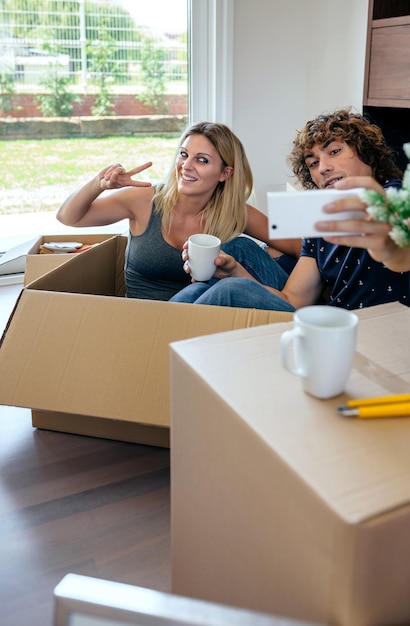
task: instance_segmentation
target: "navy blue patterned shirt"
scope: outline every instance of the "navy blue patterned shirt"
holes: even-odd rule
[[[315,259],[324,284],[328,289],[330,296],[328,304],[348,309],[357,309],[385,303],[397,301],[410,307],[410,272],[393,272],[380,263],[373,260],[366,250],[358,248],[352,248],[331,244],[320,238],[303,239],[301,256],[307,256]],[[385,186],[397,186],[397,182],[395,181]]]

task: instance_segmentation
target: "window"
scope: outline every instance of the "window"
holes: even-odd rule
[[[161,26],[160,15],[170,22],[157,3],[173,7],[172,13],[186,19],[185,50],[175,44],[169,48],[166,60],[168,83],[171,92],[185,79],[187,123],[201,120],[220,121],[230,125],[232,117],[232,50],[233,0],[147,0],[136,3],[132,0],[112,0],[112,11],[119,5],[132,16],[138,8],[139,15],[145,15],[142,7],[147,6],[146,15],[154,13],[156,27]],[[0,50],[0,70],[5,68],[5,60],[7,56],[7,67],[13,66],[10,59],[14,56],[14,77],[21,87],[31,80],[37,86],[49,65],[54,65],[56,72],[55,77],[69,77],[78,79],[78,93],[84,86],[84,80],[89,81],[86,88],[88,101],[97,88],[92,79],[92,73],[96,79],[97,63],[85,72],[80,62],[84,52],[77,31],[71,54],[66,38],[68,32],[73,29],[72,16],[61,13],[59,20],[53,14],[53,18],[58,24],[55,29],[48,27],[48,32],[58,32],[46,50],[39,45],[37,29],[35,41],[28,37],[29,32],[22,22],[20,29],[14,35],[9,33],[9,25],[16,21],[11,12],[17,10],[20,0],[5,0],[0,11],[0,31],[10,34],[3,38]],[[74,180],[69,181],[69,190],[60,189],[61,181],[58,172],[52,180],[38,181],[38,175],[32,175],[12,167],[8,171],[20,172],[19,176],[9,182],[2,180],[3,187],[0,203],[0,221],[4,214],[55,210],[66,195],[78,186]],[[124,28],[121,37],[121,54],[117,54],[115,69],[119,91],[125,92],[127,80],[132,82],[135,77],[137,48],[125,25],[129,23],[122,14],[122,22],[106,9],[109,4],[106,0],[102,5],[106,11],[104,19],[88,18],[88,34],[98,38],[97,26],[109,17],[114,25],[119,20]],[[23,236],[43,234],[41,230],[43,222],[37,215],[32,227],[29,220],[15,224],[14,231],[9,219],[5,228],[1,228],[0,253],[19,242]],[[88,161],[82,158],[81,165],[84,183],[90,176],[84,171]],[[81,12],[91,4],[79,0],[78,26]],[[39,20],[42,24],[47,20],[35,2]],[[24,44],[17,49],[14,39],[17,33]],[[51,161],[48,156],[40,170],[46,172]],[[173,154],[175,143],[169,140],[169,155]],[[111,92],[111,81],[106,86],[108,100]],[[38,158],[31,160],[38,174]],[[5,142],[3,156],[7,162],[7,142]],[[8,242],[10,232],[20,234]],[[58,47],[58,41],[63,41],[66,48]],[[40,198],[48,205],[37,204]],[[115,157],[111,149],[109,162]],[[105,31],[105,36],[110,43],[110,35]],[[8,210],[7,206],[20,208]],[[0,105],[6,104],[3,98]]]

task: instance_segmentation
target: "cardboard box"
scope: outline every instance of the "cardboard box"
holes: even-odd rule
[[[132,299],[124,298],[124,255],[127,239],[122,236],[116,236],[85,252],[73,256],[69,261],[44,275],[24,288],[5,331],[0,349],[0,404],[28,407],[33,410],[33,425],[42,428],[164,446],[169,446],[169,342],[190,337],[290,319],[292,315],[272,312]]]
[[[70,241],[77,241],[86,245],[93,245],[104,241],[114,236],[113,234],[84,234],[80,231],[75,234],[44,235],[39,237],[31,238],[24,242],[12,248],[0,256],[0,275],[17,274],[24,274],[24,284],[26,285],[51,270],[57,267],[72,257],[73,253],[47,254],[40,254],[40,248],[44,243]]]
[[[281,368],[279,352],[280,333],[292,326],[288,323],[236,331],[171,344],[171,524],[172,592],[179,594],[300,619],[339,626],[373,626],[410,624],[410,418],[362,419],[341,417],[336,408],[350,397],[364,397],[406,392],[410,387],[410,309],[397,303],[360,310],[356,361],[345,394],[331,400],[318,400],[303,393],[300,380]]]
[[[43,244],[53,242],[78,242],[88,246],[98,244],[114,236],[113,234],[85,234],[80,231],[75,234],[45,235],[36,239],[27,251],[25,258],[25,269],[24,284],[26,285],[35,280],[44,274],[71,259],[73,255],[79,253],[62,253],[40,254],[40,249]]]

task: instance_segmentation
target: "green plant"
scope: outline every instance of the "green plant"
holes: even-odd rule
[[[49,117],[70,116],[73,111],[73,102],[79,101],[79,95],[69,92],[70,78],[59,75],[57,66],[50,64],[49,69],[44,79],[40,83],[41,86],[48,90],[48,93],[42,93],[37,95],[36,100],[39,104],[43,115]]]
[[[120,68],[118,64],[114,59],[115,57],[116,41],[109,34],[104,24],[99,31],[99,38],[89,43],[86,47],[87,52],[88,68],[92,83],[98,86],[98,93],[95,100],[95,105],[91,108],[92,115],[109,115],[113,113],[113,105],[111,100],[110,87],[114,81],[116,76],[120,75]]]
[[[404,174],[401,189],[389,188],[385,190],[385,195],[371,190],[363,190],[360,195],[364,201],[368,204],[367,211],[372,218],[377,221],[386,222],[392,225],[389,235],[399,248],[410,247],[410,163],[409,163]],[[410,143],[406,143],[402,148],[410,162]]]
[[[8,70],[0,72],[0,111],[5,112],[9,111],[11,108],[11,101],[13,96],[15,92],[15,83],[13,74]]]
[[[141,56],[142,84],[145,89],[144,93],[137,96],[139,100],[148,106],[152,107],[160,113],[166,113],[168,110],[168,104],[165,95],[165,69],[164,65],[165,57],[165,51],[161,48],[157,47],[151,38],[144,37]]]

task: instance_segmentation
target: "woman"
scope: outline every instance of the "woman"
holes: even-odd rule
[[[263,251],[258,244],[248,238],[240,236],[243,232],[262,241],[266,240],[268,225],[266,216],[246,203],[252,191],[253,177],[243,146],[233,132],[225,125],[205,122],[192,125],[183,135],[178,148],[175,161],[164,182],[154,188],[151,183],[134,181],[132,176],[150,167],[152,163],[148,162],[127,172],[120,164],[109,165],[64,202],[57,213],[57,219],[66,225],[84,227],[107,225],[128,218],[130,227],[125,264],[125,276],[127,296],[149,299],[168,300],[191,281],[183,268],[181,253],[184,242],[194,233],[208,233],[218,236],[222,242],[222,249],[238,260],[258,279],[266,281],[269,276],[273,286],[282,287],[288,276],[280,264],[291,257],[295,263],[300,250],[300,240],[275,240],[275,248],[270,250],[270,255]],[[113,190],[108,194],[102,195],[105,190]]]

